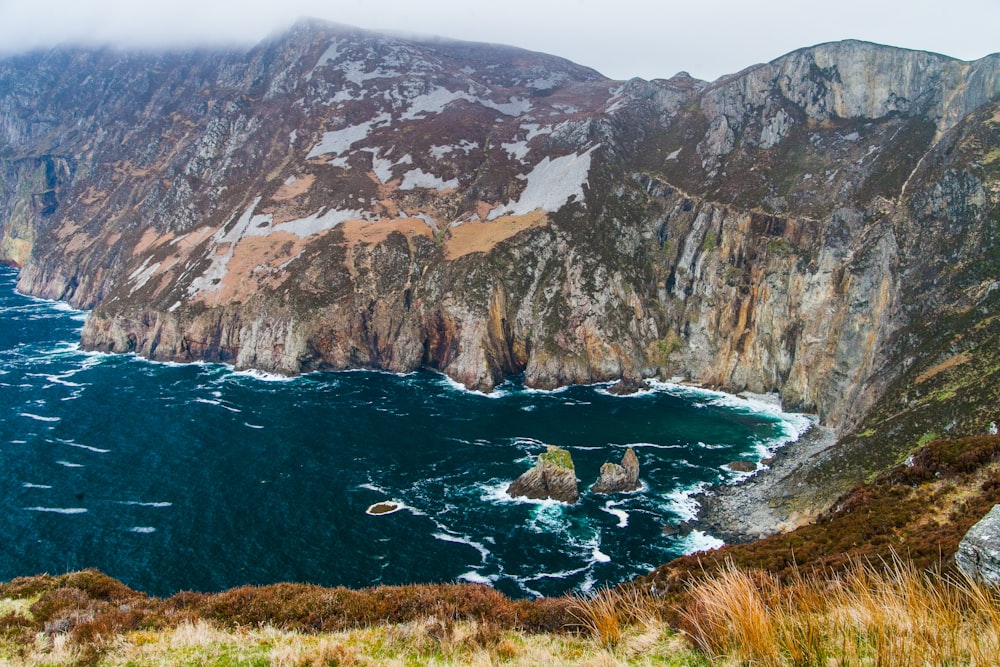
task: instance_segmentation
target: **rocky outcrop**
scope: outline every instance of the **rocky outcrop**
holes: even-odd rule
[[[738,460],[728,463],[727,467],[734,472],[749,473],[756,471],[757,466],[754,462],[745,460]]]
[[[960,569],[972,579],[993,586],[1000,585],[1000,505],[995,505],[990,512],[971,528],[960,543],[955,558]]]
[[[995,227],[1000,189],[996,152],[1000,139],[1000,56],[967,63],[942,56],[850,41],[805,49],[708,84],[683,75],[667,80],[617,82],[558,58],[502,47],[398,38],[306,21],[251,50],[149,55],[61,49],[0,60],[0,260],[20,265],[20,290],[92,310],[81,335],[84,347],[174,361],[209,360],[289,374],[328,369],[438,370],[468,386],[486,391],[514,374],[533,387],[617,381],[621,390],[639,389],[644,378],[677,376],[733,391],[779,392],[785,407],[815,411],[840,434],[851,430],[924,348],[933,330],[914,326],[956,309],[974,308],[1000,249]]]
[[[606,462],[601,466],[599,479],[592,485],[590,490],[595,493],[604,494],[610,494],[634,491],[640,487],[639,476],[640,472],[638,458],[631,447],[626,450],[620,465],[612,462]]]
[[[545,453],[540,454],[534,467],[520,476],[508,486],[507,493],[512,497],[526,497],[532,499],[553,499],[568,503],[576,503],[579,498],[575,468],[570,454],[567,450],[549,445]]]

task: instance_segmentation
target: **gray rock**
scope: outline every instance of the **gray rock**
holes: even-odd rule
[[[525,497],[533,499],[553,499],[569,503],[576,503],[579,497],[575,468],[570,454],[567,450],[549,445],[545,453],[540,455],[534,467],[520,476],[508,487],[507,492],[511,497]]]
[[[993,585],[1000,585],[1000,504],[993,506],[990,512],[971,528],[960,543],[956,557],[956,561],[961,570],[974,580]]]
[[[628,448],[620,465],[609,462],[603,464],[600,471],[600,477],[591,488],[593,493],[607,494],[634,491],[639,487],[639,463],[633,448]]]

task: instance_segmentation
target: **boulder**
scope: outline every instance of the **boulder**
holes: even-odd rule
[[[591,486],[591,491],[595,493],[606,494],[634,491],[640,487],[639,478],[639,463],[633,448],[628,448],[620,465],[609,462],[603,464],[600,470],[600,478]]]
[[[972,579],[991,585],[1000,585],[1000,504],[998,504],[968,531],[960,543],[956,557],[956,561],[961,570]]]
[[[753,461],[738,460],[729,463],[727,465],[729,469],[735,472],[749,473],[757,470],[757,466]]]
[[[544,453],[540,454],[535,466],[523,474],[508,486],[507,493],[512,497],[525,497],[533,499],[553,499],[568,503],[576,503],[579,497],[575,468],[569,451],[550,445]]]

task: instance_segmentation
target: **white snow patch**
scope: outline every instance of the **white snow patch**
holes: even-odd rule
[[[486,220],[494,220],[503,215],[524,215],[533,211],[555,212],[573,198],[582,201],[584,196],[583,185],[587,180],[591,164],[591,153],[599,146],[595,146],[582,154],[572,154],[553,159],[547,156],[535,166],[531,173],[526,176],[527,185],[517,201],[510,201],[505,205],[492,209]]]
[[[313,72],[317,69],[337,60],[340,54],[339,51],[339,41],[335,38],[331,40],[329,45],[310,72],[308,76],[311,77]]]
[[[297,130],[292,130],[289,134],[289,148],[293,147],[295,142],[297,138]]]
[[[406,172],[399,187],[400,190],[411,190],[417,188],[422,188],[439,190],[456,189],[459,185],[458,180],[454,178],[446,181],[435,175],[425,172],[418,168]]]
[[[384,70],[380,67],[370,72],[365,71],[365,66],[364,62],[358,61],[352,61],[342,66],[346,79],[351,82],[360,85],[369,80],[381,78],[390,78],[400,76],[400,72],[393,70]]]
[[[479,144],[468,140],[464,140],[457,145],[447,146],[432,146],[429,151],[430,156],[436,159],[439,159],[447,155],[457,151],[461,151],[466,154],[470,153],[471,151],[479,148]]]
[[[667,155],[665,159],[668,160],[676,160],[680,154],[683,148],[679,148]]]
[[[294,175],[290,175],[283,183],[285,186],[289,186],[293,184],[297,179]]]
[[[527,141],[519,141],[517,142],[501,144],[503,149],[516,160],[521,161],[526,157],[530,149],[528,148]]]
[[[398,165],[413,164],[412,156],[408,154],[395,161],[378,157],[373,150],[373,171],[381,183],[385,184],[392,180],[392,169]]]
[[[391,115],[384,113],[363,123],[338,130],[324,133],[323,137],[319,143],[313,147],[307,155],[307,159],[328,154],[338,155],[347,151],[356,143],[365,139],[373,128],[391,122]]]
[[[343,156],[328,161],[327,164],[332,167],[339,168],[347,169],[349,165],[348,158],[347,156]]]
[[[334,209],[323,213],[319,211],[307,217],[282,223],[274,226],[272,231],[282,231],[291,233],[303,238],[332,229],[342,222],[361,218],[364,213],[360,210],[340,210]]]
[[[526,98],[512,98],[506,103],[497,103],[490,100],[477,100],[479,104],[496,110],[506,115],[515,117],[523,115],[532,109],[532,105],[530,99]]]
[[[541,77],[533,80],[527,83],[527,86],[539,90],[547,90],[555,87],[567,79],[567,75],[562,72],[554,72],[545,77]]]
[[[480,98],[464,91],[452,91],[439,87],[429,92],[413,98],[408,109],[401,117],[407,120],[415,120],[420,115],[441,113],[448,105],[459,100],[463,100],[493,109],[507,115],[516,117],[528,112],[532,107],[530,98],[513,98],[504,103],[499,103],[489,99]]]
[[[330,100],[330,104],[333,105],[348,101],[363,100],[365,96],[365,92],[363,88],[357,96],[356,96],[354,92],[346,88],[344,88],[337,92]]]
[[[552,126],[542,126],[536,123],[532,123],[528,124],[522,124],[520,128],[527,131],[525,141],[529,142],[536,137],[539,136],[552,134],[553,130]]]
[[[131,294],[143,287],[155,273],[160,266],[159,261],[147,267],[151,258],[148,256],[141,266],[130,274],[129,279],[136,282],[131,291]]]
[[[407,120],[415,120],[419,115],[440,113],[450,104],[458,100],[475,101],[468,93],[457,91],[450,91],[444,88],[438,87],[428,93],[417,96],[412,100],[408,109],[401,117]]]

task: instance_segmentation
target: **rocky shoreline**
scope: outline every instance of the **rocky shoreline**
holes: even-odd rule
[[[837,439],[835,433],[826,427],[814,423],[798,440],[779,449],[770,465],[745,481],[735,485],[719,485],[695,498],[701,506],[697,518],[692,523],[698,528],[730,544],[751,542],[775,533],[789,531],[812,520],[821,508],[817,508],[806,502],[811,494],[802,481],[805,472],[825,461]]]

